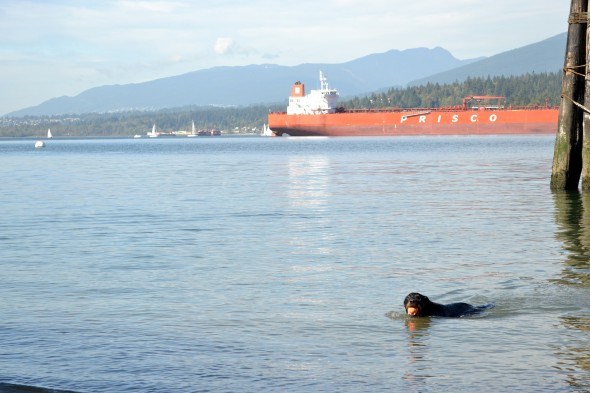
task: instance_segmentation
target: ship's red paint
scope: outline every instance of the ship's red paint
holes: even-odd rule
[[[414,135],[479,135],[502,134],[550,134],[556,132],[558,120],[558,107],[527,107],[522,108],[488,109],[465,109],[461,108],[445,109],[408,109],[400,110],[356,111],[321,114],[306,114],[288,115],[284,113],[269,113],[268,118],[269,128],[277,135],[287,134],[291,136],[391,136]]]
[[[558,120],[558,108],[549,106],[516,108],[504,105],[505,97],[497,96],[470,96],[463,99],[462,105],[450,108],[425,108],[374,110],[339,110],[336,105],[339,93],[328,86],[327,80],[321,71],[319,75],[321,89],[312,91],[306,96],[303,83],[297,82],[292,86],[287,113],[269,113],[268,118],[268,127],[275,135],[308,136],[385,136],[418,135],[463,135],[506,134],[547,134],[556,132]]]

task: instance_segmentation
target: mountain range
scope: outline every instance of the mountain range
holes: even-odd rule
[[[50,99],[36,106],[19,110],[5,115],[15,117],[110,112],[130,110],[152,110],[188,106],[240,106],[286,102],[292,84],[296,81],[302,81],[308,89],[318,88],[320,69],[328,79],[331,86],[337,89],[342,97],[366,94],[383,89],[429,83],[450,83],[463,80],[469,77],[505,76],[558,71],[563,67],[567,34],[563,33],[542,41],[485,58],[459,60],[443,48],[418,48],[403,50],[391,50],[383,53],[373,54],[340,64],[303,64],[295,66],[283,66],[269,64],[212,68],[136,84],[110,85],[92,88],[72,97],[66,96]]]

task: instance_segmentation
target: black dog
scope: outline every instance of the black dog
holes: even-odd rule
[[[466,303],[454,303],[445,305],[432,302],[428,297],[417,293],[410,293],[404,300],[404,306],[407,314],[416,317],[427,317],[431,316],[438,317],[460,317],[474,314],[489,308],[493,307],[493,305],[474,306]]]

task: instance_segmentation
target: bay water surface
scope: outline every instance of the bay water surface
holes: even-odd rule
[[[318,138],[215,137],[155,139],[52,139],[37,151],[32,140],[2,140],[0,148],[0,388],[16,385],[80,392],[434,392],[511,391],[584,392],[590,390],[590,194],[550,192],[549,186],[554,136],[487,136],[477,137]],[[402,299],[414,290],[438,302],[495,303],[495,307],[478,316],[454,319],[405,317]]]

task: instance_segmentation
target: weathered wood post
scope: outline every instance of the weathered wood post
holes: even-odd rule
[[[588,0],[571,0],[567,42],[564,65],[564,72],[558,120],[558,126],[555,143],[550,189],[559,190],[568,190],[577,189],[580,179],[582,167],[582,109],[575,104],[584,104],[585,83],[584,78],[585,69],[580,67],[586,63],[586,36]]]
[[[582,160],[582,191],[590,191],[590,113],[587,109],[583,111],[583,127]],[[585,108],[588,108],[590,101],[590,67],[586,64],[585,71],[585,87],[584,104]],[[586,63],[590,61],[590,26],[588,23],[588,13],[586,13]],[[588,0],[587,9],[590,9],[590,0]]]

